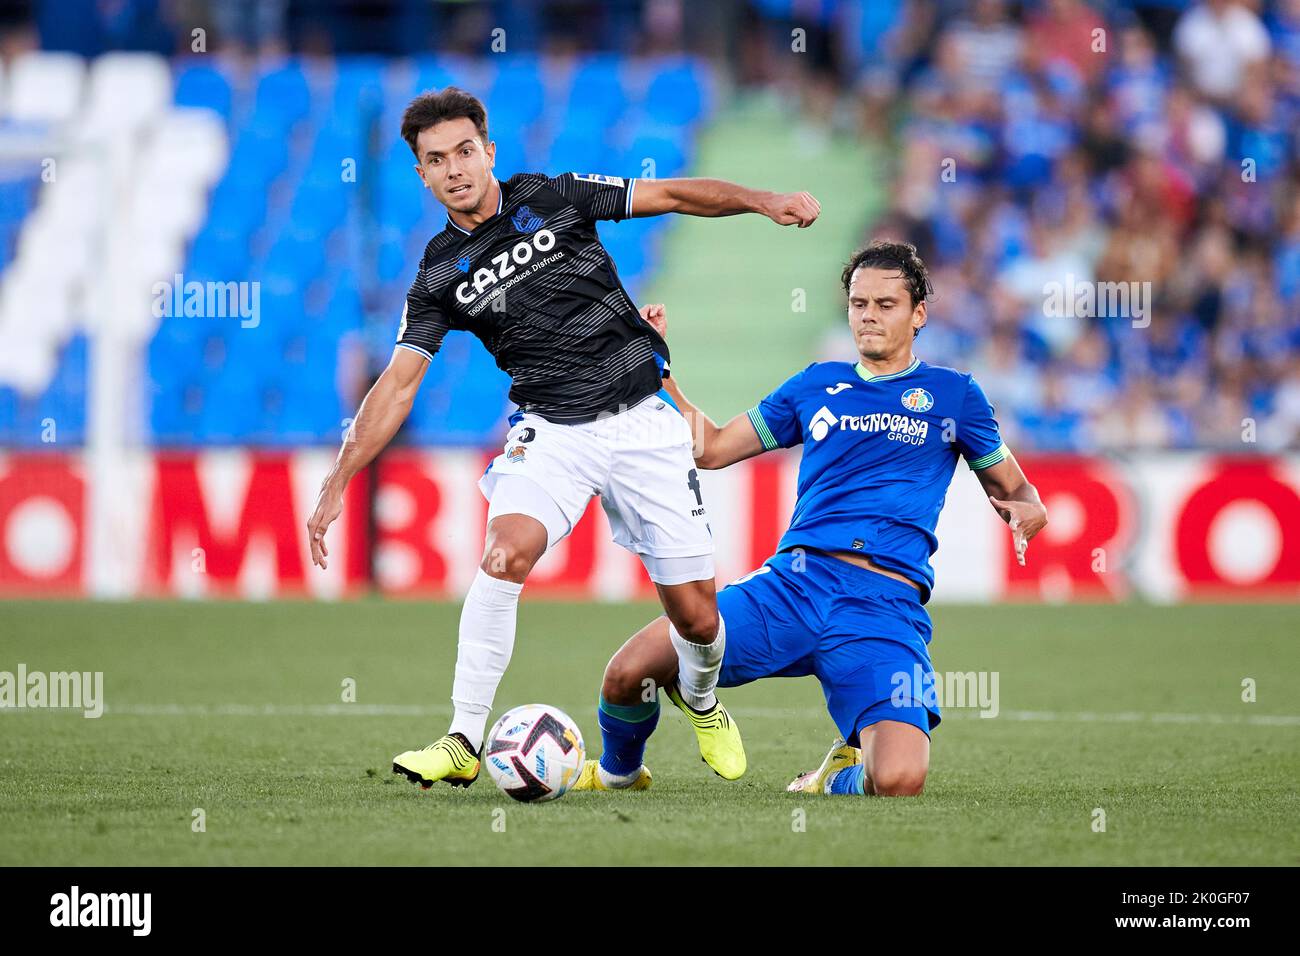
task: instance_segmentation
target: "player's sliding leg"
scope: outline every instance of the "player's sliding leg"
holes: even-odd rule
[[[861,752],[859,748],[848,745],[842,737],[836,737],[820,765],[814,770],[802,773],[785,788],[790,792],[824,793],[827,779],[840,771],[861,763]]]
[[[598,718],[603,748],[600,760],[587,760],[574,790],[647,789],[652,778],[643,761],[646,743],[658,724],[660,712],[658,693],[659,687],[670,686],[676,678],[677,655],[668,637],[669,621],[661,616],[645,627],[625,643],[607,665],[598,702]]]
[[[930,743],[929,736],[915,724],[901,721],[881,720],[859,730],[861,748],[856,750],[837,739],[820,767],[815,771],[800,775],[787,789],[801,792],[887,796],[914,796],[922,793],[928,770]]]
[[[518,601],[527,575],[547,548],[548,532],[544,523],[526,514],[508,513],[490,518],[483,560],[462,606],[452,698],[455,711],[448,734],[422,750],[405,752],[394,758],[393,769],[427,788],[440,779],[457,786],[468,786],[477,778],[480,767],[479,756],[494,695],[509,663],[515,641]]]

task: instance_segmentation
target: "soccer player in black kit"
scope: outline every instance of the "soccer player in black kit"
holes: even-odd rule
[[[476,780],[488,712],[513,650],[519,594],[535,562],[570,532],[593,496],[600,496],[618,543],[639,555],[656,585],[680,659],[678,685],[665,691],[693,724],[704,760],[727,780],[742,775],[746,761],[738,730],[714,694],[725,638],[715,599],[712,541],[693,459],[691,429],[661,387],[669,350],[631,301],[597,235],[595,221],[671,213],[710,217],[759,212],[781,225],[809,226],[821,210],[809,193],[776,194],[709,179],[630,180],[601,174],[519,174],[502,183],[493,174],[495,155],[483,104],[468,92],[450,87],[420,95],[407,107],[400,132],[415,154],[419,179],[448,212],[447,226],[428,243],[404,310],[392,359],[362,403],[322,488],[308,527],[313,561],[327,566],[325,532],[341,511],[345,485],[391,440],[408,414],[423,375],[448,330],[473,332],[513,380],[509,398],[518,404],[504,447],[479,484],[490,503],[483,561],[463,603],[452,697],[455,711],[448,733],[431,746],[394,757],[394,770],[427,787],[439,779],[464,787]],[[602,707],[601,721],[625,717]],[[636,781],[608,780],[609,786],[629,786]]]

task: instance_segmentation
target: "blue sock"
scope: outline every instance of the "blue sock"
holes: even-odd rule
[[[836,773],[831,779],[829,792],[833,794],[849,794],[864,795],[864,765],[856,764]]]
[[[646,742],[658,724],[660,710],[657,692],[655,698],[650,702],[633,705],[622,705],[609,703],[601,696],[598,708],[598,721],[602,736],[603,750],[600,759],[600,765],[609,775],[626,776],[638,770],[642,766]]]

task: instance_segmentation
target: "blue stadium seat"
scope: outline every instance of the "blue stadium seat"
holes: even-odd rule
[[[283,129],[262,125],[244,127],[235,144],[229,164],[231,171],[249,180],[268,182],[284,171],[288,164],[288,144]]]
[[[540,118],[545,107],[546,83],[538,60],[535,56],[519,54],[505,59],[485,100],[488,111],[490,127],[498,128],[516,137]]]
[[[686,152],[680,137],[651,133],[639,135],[632,141],[624,155],[622,168],[643,173],[652,170],[654,178],[667,178],[682,175],[686,165]],[[649,167],[646,160],[653,160],[653,166]]]
[[[14,389],[0,385],[0,443],[7,445],[18,445],[18,437],[16,428],[18,415],[18,396]]]
[[[333,95],[333,110],[336,115],[362,115],[381,109],[383,101],[383,74],[385,59],[377,56],[350,56],[338,60]]]
[[[180,69],[176,78],[175,103],[179,106],[211,109],[227,120],[231,115],[232,94],[229,82],[220,70],[203,62],[188,61]]]
[[[563,116],[565,123],[600,130],[612,127],[628,108],[628,101],[624,86],[620,58],[611,54],[599,54],[585,58],[575,68]]]
[[[290,60],[286,65],[263,75],[258,83],[255,102],[255,111],[258,116],[285,125],[291,125],[306,117],[312,109],[312,93],[307,78],[297,60]]]
[[[705,109],[706,83],[701,69],[691,61],[680,61],[673,63],[665,63],[650,83],[643,106],[647,115],[653,122],[674,126],[686,126],[692,124],[701,117]]]
[[[614,150],[599,139],[593,139],[581,131],[565,130],[551,145],[546,168],[552,175],[565,172],[596,173],[615,175],[638,175],[638,170],[634,168],[625,168]]]

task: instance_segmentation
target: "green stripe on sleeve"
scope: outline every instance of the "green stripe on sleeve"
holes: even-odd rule
[[[757,406],[748,410],[747,415],[756,431],[765,450],[772,450],[780,446],[768,427],[758,407]]]
[[[969,467],[972,471],[981,470],[999,463],[1007,458],[1010,453],[1004,442],[999,448],[992,452],[979,458],[972,460],[968,460]]]

